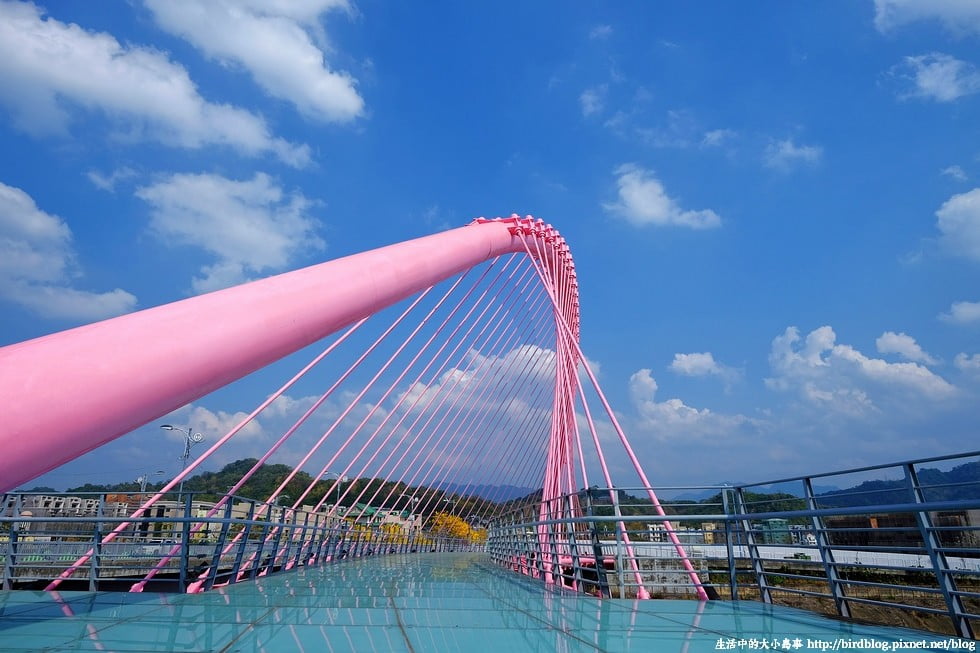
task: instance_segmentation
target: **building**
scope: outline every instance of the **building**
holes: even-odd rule
[[[725,544],[727,541],[727,537],[724,524],[719,522],[702,522],[701,527],[703,534],[705,544]]]
[[[33,519],[48,517],[55,518],[73,518],[78,521],[30,521],[18,522],[17,530],[35,539],[90,539],[98,524],[103,532],[108,532],[118,523],[112,520],[127,517],[131,511],[129,503],[121,495],[92,495],[80,496],[61,494],[9,494],[4,497],[2,515],[6,517],[22,516]],[[132,529],[122,532],[123,537],[132,534]],[[111,521],[98,522],[97,517],[105,518]]]
[[[352,506],[340,506],[336,508],[336,514],[347,521],[358,525],[374,527],[389,525],[397,526],[408,532],[418,530],[421,526],[421,516],[406,510],[388,510],[361,503],[357,503]]]
[[[793,544],[788,520],[779,518],[772,519],[768,519],[761,523],[754,526],[756,533],[757,543],[770,545],[779,544]]]

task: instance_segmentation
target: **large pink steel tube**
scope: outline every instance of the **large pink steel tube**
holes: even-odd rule
[[[550,265],[572,265],[559,246],[564,244],[551,227],[539,221],[514,217],[502,220],[476,220],[473,225],[373,250],[277,276],[0,348],[0,396],[5,401],[0,426],[0,492],[6,491],[320,339],[345,326],[466,269],[502,254],[527,251],[524,238],[540,238]]]

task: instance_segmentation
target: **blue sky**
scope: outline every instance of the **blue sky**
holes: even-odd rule
[[[976,449],[980,362],[980,5],[969,0],[710,3],[523,3],[135,0],[111,3],[0,1],[0,344],[6,344],[455,226],[481,215],[533,214],[555,224],[571,245],[581,282],[584,347],[655,483],[750,480]],[[151,426],[40,480],[56,487],[132,477],[179,453],[180,440]],[[213,435],[250,401],[226,391],[173,416]]]

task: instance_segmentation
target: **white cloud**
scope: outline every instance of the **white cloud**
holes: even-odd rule
[[[727,440],[736,436],[739,430],[758,425],[756,421],[741,415],[728,415],[715,413],[708,409],[698,409],[687,405],[680,399],[674,398],[661,402],[656,401],[656,394],[659,388],[649,369],[641,369],[630,377],[629,388],[631,397],[638,414],[638,427],[660,440],[721,439]]]
[[[136,297],[120,288],[100,294],[72,288],[71,279],[79,275],[73,247],[71,230],[63,220],[40,209],[29,195],[20,189],[0,183],[0,296],[46,317],[91,320],[101,319],[132,311],[136,304]]]
[[[590,30],[589,37],[591,39],[604,39],[609,37],[613,32],[612,26],[604,24],[603,25],[599,25]]]
[[[106,175],[94,170],[87,171],[86,175],[91,182],[98,188],[110,192],[114,192],[117,183],[136,177],[138,172],[128,167],[122,167]]]
[[[980,4],[973,0],[875,0],[875,25],[879,31],[886,32],[901,25],[920,20],[939,20],[951,31],[957,34],[975,33],[980,35]]]
[[[636,226],[649,225],[663,226],[672,225],[700,229],[714,228],[721,226],[721,218],[712,210],[691,211],[681,209],[676,200],[668,196],[661,182],[655,177],[653,172],[639,167],[633,164],[625,164],[616,169],[619,201],[615,203],[604,203],[603,207],[606,211],[619,216]]]
[[[766,166],[783,172],[788,172],[798,165],[816,165],[822,159],[823,151],[822,147],[811,145],[796,145],[792,138],[770,143],[767,147],[764,154],[764,162]]]
[[[939,361],[922,350],[921,346],[910,336],[904,333],[897,333],[888,331],[882,334],[876,341],[876,345],[878,352],[883,354],[894,353],[899,355],[910,361],[922,363],[926,365],[936,365]]]
[[[980,322],[980,302],[971,302],[963,301],[961,302],[955,302],[951,305],[950,312],[941,314],[937,317],[942,321],[955,324],[967,324],[976,322]]]
[[[795,391],[808,403],[820,406],[822,410],[857,416],[877,411],[881,402],[897,408],[914,410],[916,400],[923,402],[947,399],[957,395],[956,388],[922,365],[912,362],[892,363],[879,359],[869,358],[851,346],[836,343],[836,335],[831,327],[825,325],[809,333],[803,343],[797,327],[788,327],[784,333],[773,340],[769,361],[773,376],[766,380],[767,387],[782,391]]]
[[[960,353],[955,356],[954,363],[955,367],[963,371],[975,373],[980,372],[980,354],[967,355],[966,353]]]
[[[980,92],[980,73],[975,66],[946,54],[934,52],[926,55],[905,57],[903,63],[895,66],[890,71],[892,75],[907,87],[899,92],[899,97],[903,99],[914,98],[929,99],[941,102],[951,102],[961,97]]]
[[[321,14],[333,9],[347,9],[346,0],[310,0],[302,3],[230,0],[146,0],[146,4],[161,28],[186,40],[210,57],[224,64],[233,64],[244,67],[259,86],[271,96],[291,102],[305,117],[322,122],[347,122],[363,114],[364,104],[355,87],[356,82],[348,73],[332,71],[325,62],[324,52],[314,44],[313,36],[324,37],[318,20]]]
[[[701,129],[695,116],[692,111],[672,109],[667,111],[665,123],[655,128],[637,127],[634,132],[647,144],[657,148],[687,148],[699,143],[699,137]]]
[[[204,445],[211,445],[241,423],[249,414],[242,411],[231,413],[221,410],[213,411],[203,406],[197,405],[192,407],[189,414],[189,423],[194,431],[199,431],[205,436]],[[238,440],[259,439],[265,437],[266,433],[259,419],[253,419],[237,432],[233,439]],[[176,431],[170,431],[170,437],[183,442],[184,435]]]
[[[593,115],[602,111],[604,107],[604,99],[607,88],[605,84],[597,87],[591,88],[584,91],[579,98],[581,109],[584,116],[588,116]]]
[[[940,242],[949,252],[980,262],[980,188],[976,188],[968,192],[955,195],[945,202],[936,213],[938,219],[937,225],[941,233]]]
[[[701,142],[701,147],[705,148],[712,147],[720,147],[722,146],[737,136],[735,131],[728,129],[716,129],[705,133]]]
[[[676,353],[669,367],[674,372],[686,376],[717,376],[729,382],[735,380],[739,375],[738,371],[716,361],[710,352],[684,354]]]
[[[211,103],[202,98],[185,69],[160,52],[146,47],[122,45],[108,33],[98,33],[42,16],[42,10],[30,3],[0,3],[0,102],[10,110],[17,126],[32,133],[66,132],[78,109],[102,113],[129,139],[151,139],[174,147],[195,148],[212,145],[226,145],[251,156],[271,152],[288,164],[300,166],[309,162],[309,149],[272,136],[261,117],[231,105]]]
[[[946,168],[941,171],[941,174],[948,176],[958,181],[966,181],[968,178],[965,172],[961,167],[957,165],[953,165]]]
[[[194,291],[206,292],[246,281],[248,274],[282,270],[305,251],[323,249],[324,243],[316,234],[319,223],[307,214],[312,203],[299,193],[289,196],[267,175],[258,172],[251,180],[238,181],[212,174],[176,174],[160,182],[138,189],[136,195],[151,205],[151,228],[160,238],[175,245],[188,245],[204,249],[218,260],[202,269],[203,276],[193,280]]]
[[[419,381],[412,384],[406,392],[408,406],[417,401],[420,410],[427,405],[432,398],[442,393],[460,400],[476,402],[483,401],[493,384],[509,383],[518,376],[523,377],[526,384],[544,384],[553,383],[555,371],[555,351],[532,344],[524,344],[498,355],[486,355],[472,349],[467,352],[465,362],[442,372],[438,380],[427,383]],[[593,371],[598,377],[598,365],[590,360]],[[505,396],[503,400],[510,400]]]
[[[720,370],[718,363],[714,360],[713,355],[709,352],[703,353],[675,354],[674,359],[670,365],[670,369],[680,374],[691,376],[701,376],[713,374],[717,374]]]

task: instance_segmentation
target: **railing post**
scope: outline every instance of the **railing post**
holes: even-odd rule
[[[830,591],[838,612],[842,617],[849,618],[851,614],[850,606],[847,600],[843,585],[839,577],[833,551],[822,519],[818,515],[812,514],[812,523],[819,552],[824,568]],[[817,511],[816,499],[813,491],[811,479],[807,476],[803,481],[804,496],[808,510]]]
[[[733,489],[730,487],[724,487],[721,491],[722,505],[725,516],[724,526],[725,530],[730,592],[730,596],[731,600],[738,600],[738,591],[737,572],[734,553],[734,545],[733,541],[734,533],[732,527],[732,498]]]
[[[745,504],[743,487],[735,488],[736,510],[741,516],[741,522],[751,562],[760,594],[760,599],[765,603],[772,604],[771,593],[754,535],[748,515],[747,509]]]
[[[233,503],[231,499],[225,504],[224,517],[214,550],[208,576],[205,582],[205,590],[211,589],[215,583],[221,560],[221,553],[224,547],[230,525]]]
[[[619,598],[626,599],[625,574],[625,541],[624,537],[625,533],[625,522],[622,521],[619,503],[619,492],[615,488],[611,488],[610,493],[612,500],[613,511],[615,516],[621,519],[615,523],[616,541],[616,562],[617,578],[619,589]]]
[[[322,555],[326,530],[325,521],[325,517],[319,513],[315,513],[310,542],[309,555],[309,565],[320,565],[322,561]]]
[[[285,531],[285,547],[281,555],[282,563],[279,567],[284,570],[289,567],[290,559],[290,554],[293,549],[293,544],[296,534],[297,512],[293,509],[289,509],[289,513],[288,518],[284,512],[281,518],[284,525],[283,531],[279,535],[280,540]]]
[[[313,553],[317,530],[316,526],[318,523],[318,516],[313,514],[314,524],[310,527],[310,521],[311,513],[304,511],[304,519],[301,534],[301,545],[297,555],[298,564],[308,565],[313,559]]]
[[[247,522],[244,526],[235,560],[229,579],[230,584],[237,582],[244,555],[248,547],[250,533],[253,524],[251,523],[254,518],[255,506],[254,501],[250,501],[248,511],[246,516]]]
[[[917,510],[915,516],[919,529],[941,592],[944,598],[949,616],[958,635],[964,638],[973,639],[973,630],[949,567],[945,554],[933,528],[930,515],[925,510]],[[925,501],[913,462],[903,464],[905,475],[916,504],[922,505]]]
[[[549,573],[547,578],[545,578],[545,582],[556,583],[556,579],[560,579],[560,562],[558,548],[558,535],[560,524],[550,523],[546,526],[547,537],[546,542],[550,563],[546,568]],[[560,498],[549,501],[546,511],[546,518],[549,522],[558,518],[557,511],[554,502],[560,501]],[[544,551],[542,551],[542,557],[544,557]]]
[[[193,492],[188,492],[181,497],[184,503],[184,520],[181,533],[182,543],[181,553],[179,561],[180,566],[179,571],[178,590],[181,594],[186,592],[190,549],[190,536],[191,526],[190,517],[192,510]]]
[[[16,518],[20,517],[23,498],[21,494],[16,494],[11,515],[12,520],[10,526],[4,567],[3,590],[9,590],[13,588],[19,529],[19,523]]]
[[[608,580],[605,573],[604,558],[601,542],[598,531],[598,521],[589,521],[595,568],[597,579],[597,587],[600,597],[611,597],[608,586]],[[589,487],[586,491],[586,513],[588,517],[594,517],[593,502],[593,488]]]
[[[89,573],[89,591],[93,592],[98,591],[98,577],[100,572],[102,551],[102,525],[100,520],[103,515],[103,506],[105,495],[103,494],[99,496],[96,511],[96,519],[93,530],[93,553],[90,560]]]
[[[3,586],[3,590],[9,590],[13,589],[14,570],[14,566],[18,536],[18,532],[16,529],[16,522],[12,522],[6,549],[4,571]]]
[[[270,514],[267,510],[265,514],[267,520],[262,524],[257,541],[258,542],[255,553],[252,556],[252,562],[249,566],[248,571],[248,578],[253,579],[257,576],[260,567],[263,561],[262,556],[264,552],[267,538],[271,529],[271,521],[268,521]]]
[[[321,513],[316,513],[315,516],[311,542],[310,557],[310,565],[321,565],[323,557],[323,551],[326,535],[328,531],[326,518]]]
[[[270,520],[267,532],[263,538],[263,544],[267,539],[270,532],[275,534],[272,537],[272,549],[267,557],[268,567],[265,571],[266,574],[272,573],[274,567],[278,556],[281,545],[283,527],[283,515],[280,513],[278,522],[274,523]],[[257,564],[252,566],[256,569],[261,565],[261,560],[257,558]],[[270,517],[274,512],[271,507],[269,513]]]
[[[572,585],[575,590],[581,592],[583,587],[582,568],[578,551],[578,545],[575,536],[575,532],[576,522],[570,520],[575,517],[575,501],[578,495],[572,494],[566,495],[566,513],[568,521],[567,524],[569,552],[571,557],[572,573]]]

